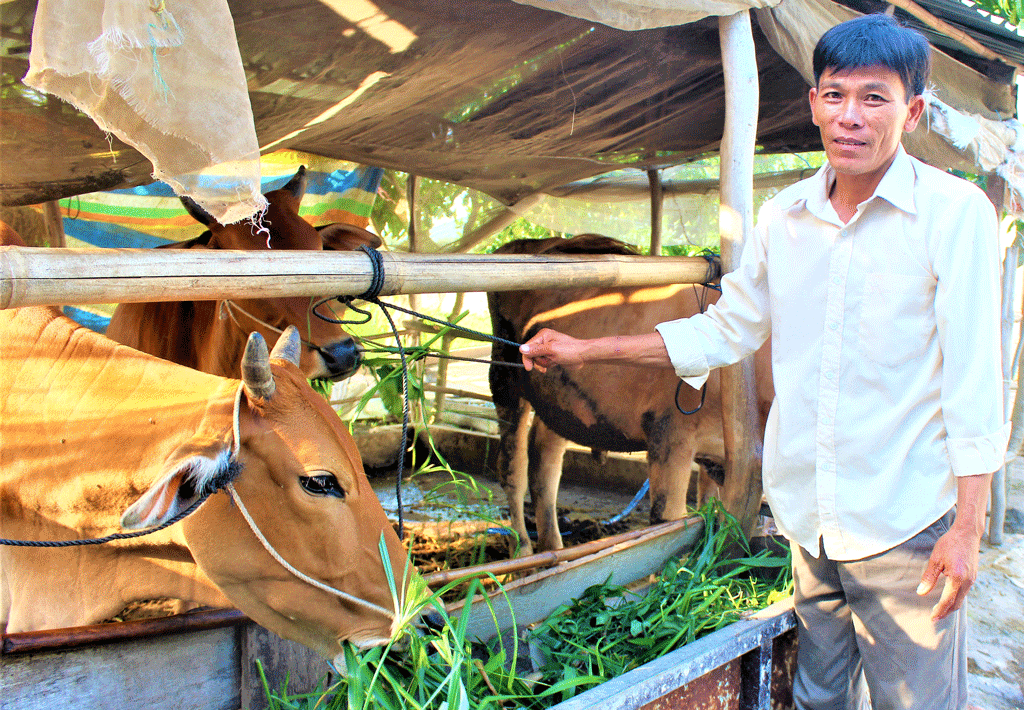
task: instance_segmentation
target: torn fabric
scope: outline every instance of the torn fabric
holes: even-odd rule
[[[223,224],[242,220],[266,209],[260,189],[259,151],[246,82],[227,0],[38,0],[33,28],[29,70],[23,81],[30,87],[62,98],[91,117],[100,128],[139,150],[153,165],[153,177],[170,184],[177,194],[190,196]]]

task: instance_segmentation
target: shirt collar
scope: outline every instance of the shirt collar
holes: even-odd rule
[[[892,163],[877,187],[871,199],[878,197],[884,199],[899,209],[910,214],[916,214],[913,189],[916,179],[916,172],[913,161],[900,143]],[[795,185],[795,189],[780,207],[786,209],[794,207],[801,203],[809,211],[819,217],[825,215],[828,204],[828,194],[835,179],[835,172],[827,162],[811,177]]]

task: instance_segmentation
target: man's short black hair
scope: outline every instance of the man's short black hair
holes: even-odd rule
[[[832,72],[881,65],[893,71],[901,78],[908,100],[923,93],[931,68],[931,50],[927,39],[916,30],[900,25],[892,17],[882,14],[870,14],[853,19],[830,28],[818,41],[813,54],[813,69],[816,86],[826,68]]]

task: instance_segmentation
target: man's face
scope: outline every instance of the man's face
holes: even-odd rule
[[[823,72],[817,86],[810,89],[809,97],[814,124],[818,126],[829,163],[841,175],[881,179],[895,155],[903,132],[914,130],[925,108],[922,96],[916,96],[907,101],[905,88],[898,74],[883,66],[871,66],[834,72],[828,69]]]

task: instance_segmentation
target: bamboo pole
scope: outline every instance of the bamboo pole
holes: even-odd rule
[[[43,218],[47,234],[47,242],[50,247],[66,247],[66,238],[63,225],[63,218],[60,206],[58,201],[49,201],[42,204]]]
[[[651,208],[650,255],[659,256],[662,252],[662,228],[663,194],[659,170],[651,168],[647,173],[649,183]]]
[[[542,194],[534,193],[521,198],[516,204],[502,210],[489,221],[464,237],[454,244],[445,247],[445,253],[461,253],[466,252],[511,224],[521,217],[523,213],[538,204],[543,198]]]
[[[370,287],[373,271],[370,259],[360,252],[298,251],[257,252],[220,250],[92,249],[0,247],[0,309],[26,306],[220,299],[362,294]],[[507,291],[550,288],[650,286],[705,282],[708,262],[698,257],[646,257],[611,255],[566,256],[518,255],[420,254],[381,252],[385,280],[380,295],[474,291]]]
[[[1002,277],[1001,334],[1004,408],[1004,415],[1008,421],[1012,416],[1012,408],[1010,394],[1012,383],[1012,341],[1015,318],[1015,285],[1019,251],[1018,241],[1015,237],[1005,253]],[[1007,457],[1004,457],[1004,463],[993,475],[990,485],[989,519],[988,542],[993,545],[1001,545],[1003,541],[1003,527],[1005,518],[1006,500]],[[990,175],[986,187],[987,194],[1000,216],[1005,212],[1004,205],[1006,186],[1005,180],[997,175]]]
[[[737,268],[744,241],[753,238],[753,165],[759,98],[757,67],[749,11],[743,11],[732,16],[719,18],[719,27],[726,102],[725,123],[720,152],[721,159],[720,222],[722,264],[723,272]],[[723,368],[721,372],[722,408],[726,463],[725,480],[722,490],[722,501],[726,509],[735,516],[748,536],[752,532],[760,506],[762,493],[760,452],[761,436],[754,378],[754,358],[749,356],[739,363]]]
[[[642,199],[650,194],[650,180],[636,179],[625,179],[612,182],[584,181],[569,183],[546,190],[545,194],[561,198],[610,201],[629,201]],[[709,195],[718,193],[720,189],[720,180],[712,179],[660,182],[663,196],[696,195]],[[754,175],[753,182],[755,189],[777,188],[787,186],[814,174],[818,168],[802,168],[792,170],[761,173]]]
[[[1003,265],[1003,282],[1001,323],[1004,408],[1004,414],[1007,419],[1012,421],[1013,410],[1011,396],[1013,354],[1012,349],[1012,336],[1014,323],[1015,279],[1019,254],[1019,244],[1015,241],[1006,249]],[[988,543],[997,546],[1003,544],[1003,527],[1005,519],[1006,494],[1006,478],[1007,464],[1005,463],[993,475],[990,488]]]
[[[690,516],[685,518],[665,522],[638,530],[630,531],[559,550],[543,552],[528,556],[493,562],[471,567],[437,571],[422,575],[428,586],[435,588],[451,582],[489,574],[496,576],[569,562],[620,544],[647,537],[655,537],[692,526],[703,525],[703,520],[698,516]]]
[[[940,19],[912,0],[888,0],[890,4],[899,7],[934,30],[957,42],[970,51],[988,59],[1000,62],[1014,68],[1015,75],[1022,71],[1024,67],[1008,58],[1001,55],[981,44],[966,33]]]

